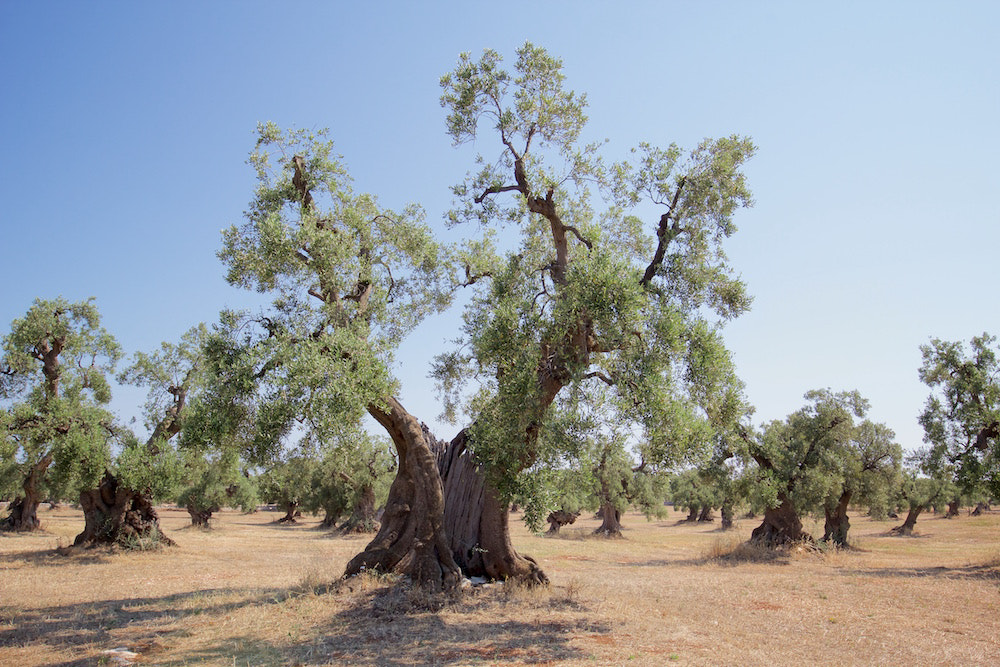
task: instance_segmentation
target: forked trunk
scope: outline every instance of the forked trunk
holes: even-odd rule
[[[706,504],[701,506],[697,521],[700,522],[710,522],[714,521],[713,509],[710,504]]]
[[[802,531],[802,523],[790,500],[783,494],[779,494],[780,505],[765,510],[763,522],[751,534],[750,542],[775,547],[799,541],[812,541],[811,536]]]
[[[418,420],[408,413],[396,399],[389,398],[385,407],[370,405],[368,411],[390,435],[398,453],[398,467],[396,476],[390,488],[380,530],[364,551],[354,557],[346,566],[345,577],[369,570],[407,574],[418,585],[436,590],[456,586],[461,579],[461,572],[451,553],[443,523],[444,515],[444,495],[436,461]]]
[[[602,524],[594,532],[595,535],[612,538],[622,538],[622,527],[620,521],[621,513],[610,501],[603,501],[600,509],[600,513],[602,520]]]
[[[375,496],[374,487],[369,484],[362,488],[355,503],[351,516],[339,529],[342,534],[361,534],[378,532],[380,522],[376,519]]]
[[[825,507],[825,520],[823,541],[831,543],[841,547],[847,546],[848,542],[847,538],[850,525],[847,510],[852,492],[845,490],[840,497],[835,505],[829,505]]]
[[[484,576],[495,580],[515,579],[531,584],[549,583],[547,577],[532,558],[519,554],[514,548],[510,539],[508,506],[500,501],[498,494],[488,483],[473,461],[471,452],[466,449],[467,432],[464,428],[439,454],[439,468],[444,487],[444,525],[453,559],[467,576]]]
[[[902,536],[908,536],[912,535],[918,516],[926,507],[922,505],[920,506],[911,507],[903,524],[894,528],[889,532],[892,534]]]
[[[39,486],[53,458],[49,455],[33,465],[28,475],[24,479],[22,487],[24,495],[14,500],[10,505],[8,515],[0,524],[0,531],[26,532],[37,530],[41,525],[37,515],[38,506],[44,501]]]
[[[175,545],[174,541],[164,535],[160,528],[157,514],[148,495],[139,493],[120,485],[114,476],[106,472],[97,489],[80,492],[80,505],[84,512],[85,524],[84,530],[74,540],[74,546],[120,545],[129,548],[146,548]]]

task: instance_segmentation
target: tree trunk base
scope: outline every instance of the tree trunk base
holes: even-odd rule
[[[115,546],[127,549],[148,549],[175,545],[174,541],[163,534],[160,528],[157,514],[149,497],[119,485],[117,480],[111,473],[106,473],[97,489],[81,492],[80,503],[85,519],[85,529],[74,539],[74,546]]]
[[[602,520],[602,524],[594,531],[594,535],[606,538],[615,539],[624,539],[620,518],[621,514],[619,510],[613,506],[607,504],[601,509],[600,513]]]
[[[186,507],[191,520],[191,525],[198,528],[205,529],[211,528],[210,523],[211,517],[218,508],[204,510],[200,510],[190,506]]]
[[[493,580],[513,579],[529,585],[548,584],[548,579],[535,560],[516,551],[510,539],[508,506],[501,502],[496,491],[488,483],[474,462],[471,453],[466,449],[467,433],[464,429],[439,453],[439,467],[444,486],[445,509],[444,524],[452,556],[466,576],[481,576]]]
[[[803,531],[801,521],[788,500],[784,498],[778,507],[766,509],[762,524],[752,531],[750,542],[752,543],[774,548],[785,546],[797,542],[813,542],[812,537]]]
[[[5,532],[30,532],[40,529],[41,524],[37,516],[37,512],[38,502],[33,503],[28,499],[20,497],[12,502],[8,508],[8,516],[3,519],[0,523],[0,531]]]
[[[444,506],[443,490],[435,456],[431,451],[425,431],[414,417],[408,413],[396,399],[388,399],[388,411],[379,406],[370,405],[367,410],[386,430],[392,439],[398,453],[398,470],[390,489],[380,529],[364,551],[354,557],[345,568],[345,578],[369,570],[400,573],[410,577],[415,585],[433,591],[456,588],[461,581],[461,571],[448,548],[447,537],[443,526]]]

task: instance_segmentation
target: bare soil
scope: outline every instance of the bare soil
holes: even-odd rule
[[[924,514],[913,537],[890,537],[887,532],[900,521],[876,522],[852,513],[850,535],[855,549],[832,551],[801,548],[778,554],[741,545],[760,520],[739,522],[735,531],[720,533],[717,524],[686,524],[680,512],[653,523],[636,514],[623,515],[624,541],[591,537],[600,521],[583,516],[555,537],[530,535],[515,515],[511,523],[517,549],[536,558],[553,584],[536,590],[500,585],[477,588],[456,597],[431,598],[370,575],[335,584],[349,559],[363,548],[370,536],[342,536],[318,529],[319,518],[306,517],[296,525],[275,524],[280,512],[217,512],[214,530],[191,529],[185,509],[160,508],[161,524],[179,546],[150,552],[110,552],[98,549],[59,553],[83,527],[83,514],[71,508],[39,511],[45,533],[0,535],[0,665],[34,666],[115,664],[105,650],[122,647],[139,654],[136,663],[162,665],[750,665],[1000,665],[1000,513],[946,519]],[[821,534],[821,524],[806,522],[805,530]]]

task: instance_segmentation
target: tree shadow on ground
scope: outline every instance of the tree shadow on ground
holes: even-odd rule
[[[995,581],[1000,586],[1000,558],[980,564],[955,567],[936,566],[932,567],[918,567],[908,568],[904,567],[888,568],[850,568],[841,570],[841,574],[848,576],[866,576],[884,578],[922,578],[929,577],[954,580],[976,580]]]
[[[251,654],[258,659],[266,655],[281,663],[304,666],[338,664],[377,665],[381,667],[517,663],[522,664],[547,664],[555,661],[587,659],[588,654],[571,644],[571,640],[581,635],[607,634],[611,630],[607,624],[586,618],[585,609],[567,597],[543,594],[523,600],[515,596],[506,599],[503,592],[466,592],[450,599],[429,597],[404,585],[387,585],[374,590],[353,591],[346,585],[333,585],[333,591],[325,594],[338,596],[338,609],[326,621],[287,641],[266,643],[250,638],[231,639],[220,645],[188,652],[176,664],[235,661],[242,665],[241,656],[249,655],[247,643],[256,643]]]
[[[53,663],[47,667],[81,667],[95,664],[101,650],[121,646],[120,631],[125,628],[132,629],[130,649],[145,653],[156,649],[159,636],[183,637],[189,632],[182,626],[189,617],[226,613],[249,604],[273,604],[288,598],[289,592],[285,589],[247,589],[226,588],[197,591],[156,597],[144,597],[104,600],[24,610],[0,605],[0,647],[41,645],[81,657],[65,662]]]

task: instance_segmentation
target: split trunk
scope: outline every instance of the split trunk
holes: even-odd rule
[[[823,541],[831,543],[844,548],[848,543],[847,539],[850,526],[847,510],[852,492],[844,490],[836,505],[825,507],[825,520]]]

